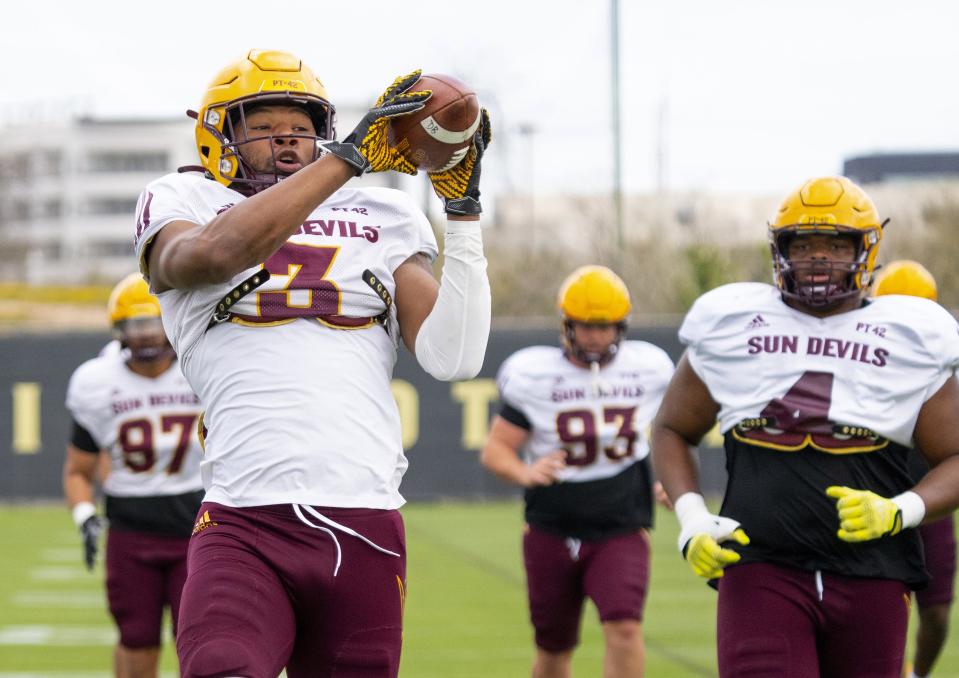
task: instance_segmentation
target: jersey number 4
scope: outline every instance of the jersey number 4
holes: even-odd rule
[[[150,471],[156,463],[157,456],[154,444],[154,424],[148,419],[138,419],[125,422],[119,427],[118,442],[121,449],[125,466],[135,473],[144,473]],[[166,469],[168,476],[179,472],[194,433],[197,414],[164,415],[160,419],[161,432],[167,433],[177,429],[178,435],[177,443],[170,462]]]
[[[572,466],[585,466],[596,462],[601,444],[595,414],[590,410],[573,410],[559,413],[556,422],[558,436],[567,452],[566,464]],[[603,423],[613,423],[619,427],[611,445],[603,446],[602,450],[606,457],[614,461],[631,456],[634,452],[634,446],[637,436],[634,426],[634,414],[637,407],[605,407],[602,412]]]
[[[794,383],[784,395],[769,402],[757,418],[744,420],[732,429],[732,435],[739,440],[762,447],[788,452],[798,451],[808,446],[827,453],[842,454],[868,452],[883,448],[888,444],[888,440],[865,428],[853,425],[839,424],[828,419],[832,398],[834,375],[828,372],[807,371]]]

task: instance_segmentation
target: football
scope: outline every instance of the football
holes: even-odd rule
[[[432,95],[422,110],[391,120],[388,133],[388,142],[417,168],[428,172],[445,171],[460,162],[467,152],[480,121],[480,108],[476,96],[471,87],[451,76],[442,74],[428,74],[420,77],[411,87],[409,91],[432,90]]]

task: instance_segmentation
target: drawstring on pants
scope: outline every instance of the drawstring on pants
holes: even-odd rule
[[[309,527],[326,532],[332,539],[336,548],[336,562],[332,576],[336,577],[341,564],[342,556],[341,548],[338,539],[331,529],[312,523],[301,512],[305,511],[313,517],[332,528],[359,539],[379,552],[399,558],[400,554],[381,547],[349,527],[336,522],[328,518],[308,505],[292,504],[293,509],[299,520]]]

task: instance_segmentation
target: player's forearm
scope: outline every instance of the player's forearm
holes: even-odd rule
[[[421,366],[435,378],[446,381],[473,378],[482,367],[489,334],[491,318],[491,296],[481,232],[478,224],[451,220],[447,228],[444,251],[445,260],[437,300],[415,336],[415,354]]]
[[[651,455],[654,471],[670,499],[675,502],[680,496],[689,492],[699,493],[700,489],[696,464],[691,447],[683,437],[663,424],[655,423],[652,428]]]
[[[315,208],[327,199],[354,175],[348,165],[334,156],[325,156],[282,181],[221,213],[203,227],[178,236],[161,258],[161,265],[174,287],[186,287],[227,281],[238,273],[263,262],[296,233]]]
[[[79,472],[66,470],[64,474],[63,483],[64,495],[66,499],[68,507],[72,509],[77,505],[84,502],[93,503],[94,499],[94,487],[93,478]]]
[[[949,457],[940,462],[928,472],[912,490],[920,497],[925,505],[925,516],[923,522],[929,522],[945,516],[954,511],[959,503],[959,455]]]
[[[528,467],[519,457],[516,451],[506,445],[490,440],[481,452],[481,464],[503,481],[524,487],[528,485]]]

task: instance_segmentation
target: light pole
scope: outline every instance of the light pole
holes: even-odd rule
[[[621,126],[620,113],[620,82],[619,27],[619,0],[611,0],[611,68],[613,167],[613,203],[617,245],[617,258],[621,257],[624,244],[623,205],[622,184]]]
[[[526,173],[526,184],[528,188],[528,218],[527,230],[529,234],[531,252],[536,250],[536,229],[535,192],[534,171],[535,167],[534,158],[534,136],[537,131],[536,126],[529,122],[520,123],[517,131],[524,140],[527,164]]]

